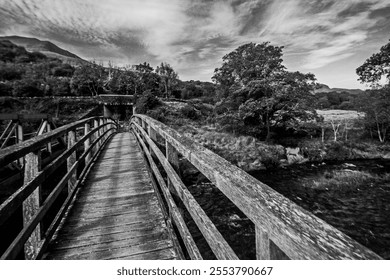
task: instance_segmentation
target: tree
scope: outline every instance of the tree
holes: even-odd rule
[[[359,76],[359,80],[363,83],[371,83],[375,87],[384,75],[389,83],[390,81],[390,41],[389,43],[381,47],[380,52],[374,54],[364,62],[361,66],[356,69],[356,72]]]
[[[390,127],[390,86],[386,86],[381,89],[371,90],[361,94],[359,96],[356,100],[357,106],[359,110],[365,113],[364,123],[366,127],[370,132],[375,131],[380,142],[385,142],[389,133]]]
[[[385,142],[390,126],[390,41],[389,43],[381,47],[380,52],[374,54],[364,62],[364,64],[357,68],[356,71],[359,76],[359,80],[363,83],[371,83],[374,90],[368,91],[358,97],[356,100],[357,105],[361,111],[365,112],[365,124],[370,131],[374,130],[376,131],[380,142]],[[388,83],[384,86],[380,86],[379,83],[383,76],[386,78]]]
[[[223,88],[225,97],[223,103],[229,104],[231,110],[238,111],[246,126],[255,126],[266,136],[266,140],[270,140],[272,131],[278,128],[297,130],[302,123],[316,118],[316,113],[311,107],[313,96],[311,92],[314,86],[315,79],[313,74],[305,74],[298,72],[290,72],[286,71],[282,63],[282,47],[273,46],[267,43],[257,44],[251,43],[241,46],[234,51],[224,56],[222,67],[215,69],[213,80]]]
[[[71,86],[72,90],[76,92],[76,95],[84,95],[86,90],[89,94],[89,95],[94,96],[98,95],[104,91],[104,87],[106,83],[107,79],[107,75],[103,66],[92,62],[93,63],[84,64],[75,70],[74,74],[71,80]]]
[[[178,75],[171,66],[167,63],[162,62],[161,65],[156,67],[156,72],[160,77],[163,87],[164,85],[165,97],[167,98],[171,96],[172,87],[177,83]]]

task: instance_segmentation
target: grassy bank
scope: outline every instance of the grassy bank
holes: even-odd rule
[[[189,104],[178,102],[163,102],[152,109],[148,110],[147,114],[156,119],[168,125],[207,148],[241,168],[247,171],[258,170],[269,168],[273,168],[283,165],[310,161],[315,162],[320,162],[329,160],[336,161],[342,161],[356,159],[390,158],[390,145],[375,142],[349,141],[329,141],[321,142],[319,138],[307,139],[301,139],[298,143],[299,153],[291,155],[282,145],[261,141],[251,136],[237,135],[222,131],[215,122],[213,115],[213,106],[201,104]]]
[[[321,190],[333,190],[338,191],[359,190],[359,188],[381,184],[386,184],[390,183],[390,174],[388,173],[382,174],[380,175],[358,170],[343,169],[341,170],[337,170],[329,171],[325,172],[323,176],[319,178],[313,180],[309,179],[305,180],[302,185],[309,188],[313,188]]]

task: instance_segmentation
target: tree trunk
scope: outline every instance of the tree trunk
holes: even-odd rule
[[[270,138],[271,134],[270,136],[271,132],[270,134],[270,124],[268,120],[266,124],[267,128],[266,142],[269,142]]]

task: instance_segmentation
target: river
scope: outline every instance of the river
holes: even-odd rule
[[[383,180],[375,180],[359,186],[358,184],[343,188],[318,188],[312,182],[321,178],[332,172],[365,172],[379,176],[390,175],[390,160],[355,160],[344,162],[331,162],[315,164],[311,163],[296,165],[264,171],[251,172],[251,175],[263,182],[304,208],[372,250],[386,259],[390,259],[390,176]],[[255,259],[255,248],[254,225],[221,193],[212,184],[199,181],[188,188],[241,259]],[[199,232],[194,237],[201,247],[205,258],[214,259],[213,255],[204,243]],[[191,229],[196,228],[192,224]]]

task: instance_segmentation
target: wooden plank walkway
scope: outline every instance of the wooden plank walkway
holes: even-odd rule
[[[116,134],[111,140],[95,164],[87,178],[85,185],[79,193],[63,224],[57,232],[44,257],[46,259],[134,259],[138,260],[145,259],[177,259],[181,255],[176,247],[171,231],[167,226],[141,152],[134,135],[128,132]]]

